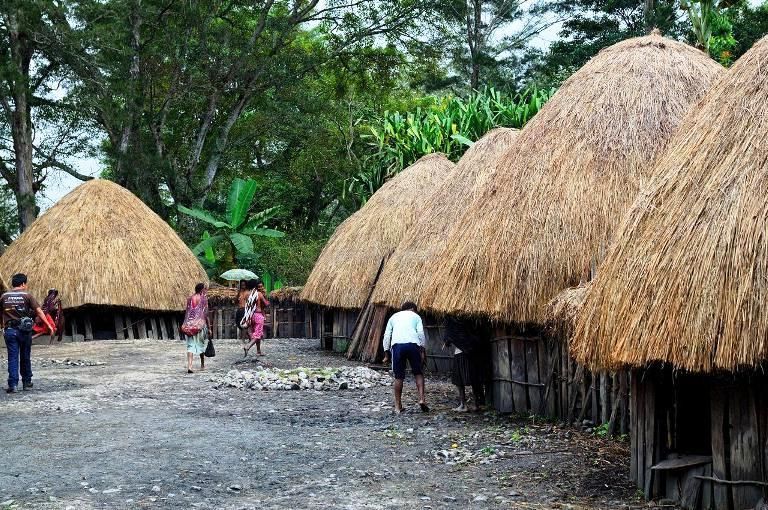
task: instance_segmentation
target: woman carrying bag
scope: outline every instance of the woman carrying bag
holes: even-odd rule
[[[205,370],[206,339],[210,343],[208,339],[208,333],[211,329],[208,314],[208,303],[206,291],[206,287],[204,283],[198,283],[195,288],[195,293],[188,298],[184,322],[181,327],[181,332],[185,335],[187,348],[187,373],[193,373],[192,367],[194,355],[197,354],[200,356],[200,369]],[[213,346],[211,342],[211,351]]]

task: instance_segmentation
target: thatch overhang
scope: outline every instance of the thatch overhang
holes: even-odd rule
[[[366,302],[383,260],[390,255],[417,218],[420,207],[439,184],[452,175],[455,165],[442,154],[431,154],[423,157],[391,179],[374,194],[363,207],[348,218],[339,226],[322,251],[301,293],[302,300],[332,308],[353,309],[361,308]]]
[[[579,361],[593,367],[607,367],[619,365],[641,366],[660,361],[681,369],[702,372],[758,367],[768,359],[768,144],[768,67],[768,38],[764,38],[742,57],[702,100],[699,108],[689,114],[655,171],[657,176],[628,213],[587,298],[575,331],[571,350]]]
[[[269,300],[286,304],[298,304],[301,300],[300,295],[303,287],[299,286],[286,286],[272,291],[269,295]]]
[[[513,144],[518,135],[518,129],[498,128],[489,132],[473,144],[461,158],[453,172],[454,178],[442,182],[424,203],[418,219],[404,237],[388,260],[377,282],[372,298],[372,302],[398,308],[406,299],[419,303],[424,289],[430,282],[432,276],[426,269],[427,265],[446,248],[446,233],[462,215],[465,205],[483,185],[492,179],[498,157]]]
[[[655,34],[623,41],[601,51],[569,79],[526,126],[512,147],[500,158],[495,177],[466,207],[466,212],[449,233],[445,252],[428,268],[433,280],[422,297],[422,306],[440,313],[475,315],[502,322],[522,324],[542,323],[547,302],[563,289],[589,279],[590,271],[601,261],[625,211],[649,179],[654,161],[662,153],[686,112],[693,107],[724,69],[702,52],[690,46]]]
[[[544,321],[544,325],[547,330],[557,335],[565,337],[569,337],[572,333],[584,303],[590,284],[586,284],[566,289],[562,291],[553,299],[547,304]]]
[[[42,215],[10,245],[0,258],[0,274],[9,275],[21,272],[29,277],[29,291],[41,300],[50,288],[59,289],[64,307],[69,309],[89,305],[105,306],[154,311],[179,311],[185,309],[186,299],[193,291],[196,283],[209,281],[206,274],[195,256],[167,223],[129,191],[110,181],[98,179],[84,183],[68,194]]]

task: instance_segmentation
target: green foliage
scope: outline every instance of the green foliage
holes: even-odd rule
[[[464,97],[449,96],[441,98],[432,98],[429,104],[417,107],[412,112],[385,111],[382,117],[367,125],[368,133],[364,135],[369,153],[361,159],[361,170],[349,180],[345,189],[347,196],[362,205],[389,178],[398,173],[424,155],[442,151],[450,160],[457,161],[470,145],[494,127],[506,127],[521,128],[535,115],[554,92],[550,89],[540,90],[534,88],[513,96],[507,95],[491,87]]]
[[[270,208],[249,215],[257,187],[256,181],[236,178],[231,184],[226,203],[226,215],[224,219],[217,217],[215,213],[197,208],[189,208],[182,205],[178,205],[179,212],[202,222],[215,229],[211,235],[207,230],[203,232],[202,240],[192,248],[193,253],[201,257],[201,261],[208,267],[217,271],[224,271],[233,267],[235,263],[245,268],[253,264],[253,260],[257,257],[252,236],[275,238],[284,237],[282,232],[264,227],[264,224],[276,215],[277,208]]]
[[[255,268],[257,273],[261,275],[267,273],[279,275],[280,284],[291,286],[302,285],[308,277],[311,270],[325,243],[325,239],[303,233],[298,233],[279,239],[259,238],[255,239],[255,249],[260,255]]]

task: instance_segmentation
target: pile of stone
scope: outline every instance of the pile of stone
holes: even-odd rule
[[[45,359],[41,360],[41,365],[45,366],[48,365],[57,365],[76,366],[80,367],[85,366],[102,366],[107,364],[104,362],[100,362],[91,360],[83,359],[71,359],[67,358],[65,359]]]
[[[253,370],[230,370],[225,376],[213,376],[210,380],[215,383],[217,388],[224,387],[259,390],[316,390],[320,391],[368,389],[377,386],[388,386],[392,384],[392,379],[388,374],[375,371],[366,367],[341,367],[339,368],[299,368],[291,370],[283,370],[275,368],[265,368]]]

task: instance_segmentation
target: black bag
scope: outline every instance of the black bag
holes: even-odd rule
[[[208,342],[204,355],[206,357],[211,358],[216,356],[214,345],[211,339],[209,339]]]

